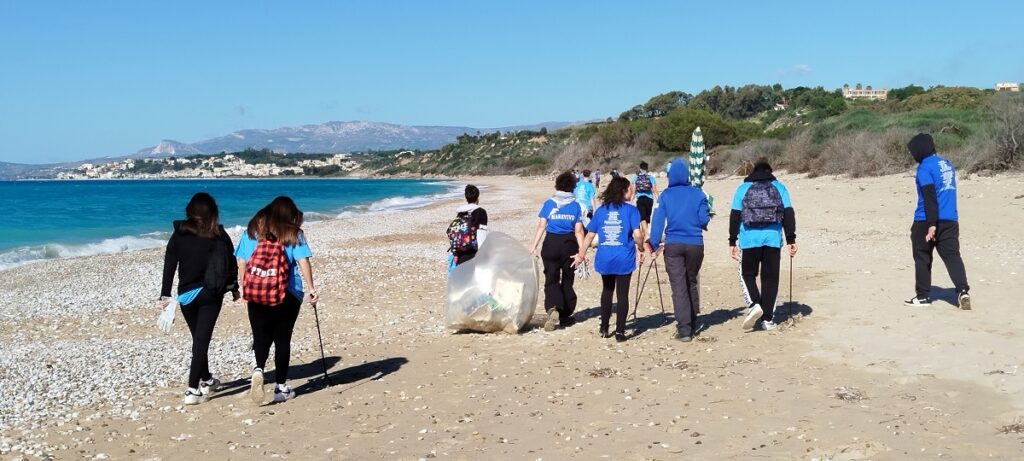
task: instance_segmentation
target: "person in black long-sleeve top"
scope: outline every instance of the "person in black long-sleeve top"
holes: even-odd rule
[[[174,231],[169,240],[166,248],[160,300],[157,307],[164,310],[170,301],[171,292],[175,271],[178,276],[177,298],[192,337],[192,355],[185,399],[185,404],[192,405],[205,402],[221,383],[209,372],[208,351],[214,329],[226,292],[231,291],[235,300],[239,298],[237,275],[237,263],[231,255],[233,243],[218,220],[218,208],[213,198],[208,194],[200,192],[194,195],[185,209],[187,219],[173,222]],[[224,266],[223,271],[224,280],[215,284],[216,288],[207,287],[207,273],[216,255],[223,255]]]

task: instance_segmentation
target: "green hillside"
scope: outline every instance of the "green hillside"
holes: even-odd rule
[[[519,174],[544,174],[572,168],[634,169],[641,159],[657,165],[687,150],[692,130],[700,125],[710,154],[712,172],[741,172],[757,158],[767,157],[781,169],[818,174],[878,175],[905,171],[913,164],[903,145],[915,132],[932,132],[940,151],[966,171],[1000,171],[1021,169],[1024,138],[1024,96],[1020,93],[999,93],[967,87],[907,87],[890,90],[886,101],[845,100],[840,90],[801,87],[786,89],[777,84],[716,87],[693,95],[678,90],[658,95],[621,113],[619,118],[552,131],[495,133],[479,136],[464,135],[439,150],[378,153],[362,157],[364,171],[395,175]]]

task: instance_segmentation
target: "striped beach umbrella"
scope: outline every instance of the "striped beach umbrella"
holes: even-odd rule
[[[691,138],[689,158],[689,179],[691,184],[697,187],[702,187],[704,183],[706,170],[706,161],[704,141],[699,125],[693,132]]]

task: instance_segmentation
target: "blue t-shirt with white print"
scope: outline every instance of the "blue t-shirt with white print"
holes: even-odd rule
[[[938,204],[938,219],[945,221],[958,221],[955,169],[951,163],[937,154],[933,154],[923,159],[917,168],[915,178],[918,199],[914,217],[914,221],[926,221],[921,188],[928,185],[934,185]]]
[[[562,235],[574,233],[576,223],[581,222],[583,214],[582,209],[579,203],[575,201],[569,203],[564,206],[559,207],[553,199],[548,199],[543,204],[537,216],[547,220],[546,229],[546,233]]]
[[[636,262],[636,248],[633,233],[640,226],[640,214],[636,207],[627,203],[620,205],[607,204],[599,206],[587,227],[588,232],[597,233],[598,244],[594,261],[594,270],[603,275],[623,275],[630,274],[635,270]]]
[[[298,243],[295,245],[284,245],[285,256],[290,268],[290,272],[288,280],[288,291],[301,301],[304,297],[302,278],[297,261],[304,258],[312,257],[312,252],[301,232],[298,238]],[[234,253],[235,257],[247,261],[258,245],[258,241],[249,237],[248,232],[243,232],[240,237]]]
[[[741,223],[738,239],[738,245],[740,249],[747,249],[765,246],[777,248],[781,248],[783,243],[783,227],[781,223],[776,223],[750,228]],[[737,189],[732,202],[732,210],[742,211],[742,200],[754,182],[744,182]],[[784,185],[777,180],[772,180],[771,184],[779,191],[784,209],[792,207],[788,191]]]

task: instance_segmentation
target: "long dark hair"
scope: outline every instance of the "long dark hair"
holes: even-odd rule
[[[183,230],[204,238],[210,238],[219,235],[219,209],[213,197],[207,193],[203,192],[199,192],[194,195],[185,208],[186,220],[179,226]]]
[[[277,241],[284,245],[295,245],[299,243],[299,239],[302,232],[301,227],[303,223],[303,213],[297,207],[292,199],[286,196],[279,196],[262,209],[258,211],[248,223],[247,232],[250,238],[256,239],[261,238]]]
[[[621,176],[617,176],[611,180],[602,195],[602,202],[607,205],[608,204],[621,205],[625,202],[628,191],[631,184],[629,180]]]

